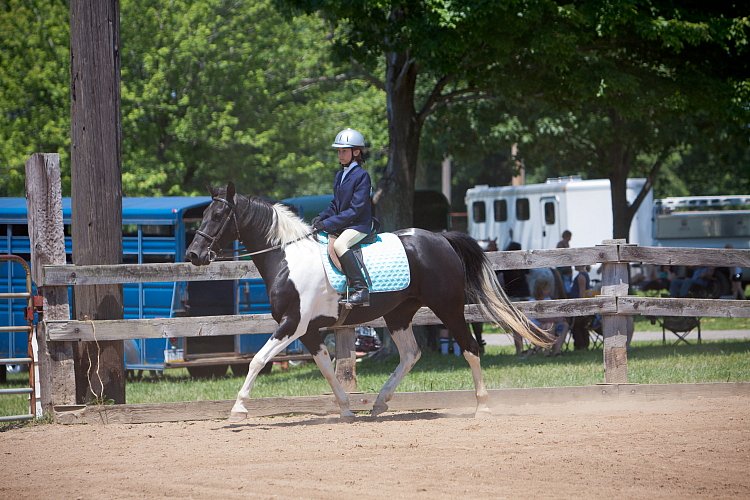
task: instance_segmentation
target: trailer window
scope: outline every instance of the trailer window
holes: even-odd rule
[[[28,229],[28,225],[26,224],[15,224],[11,226],[11,231],[14,236],[29,236]]]
[[[494,222],[503,222],[507,221],[508,217],[507,210],[507,200],[495,200],[493,205],[494,211]]]
[[[516,200],[516,216],[517,220],[530,220],[530,215],[529,202],[528,198],[520,198]]]
[[[553,202],[546,202],[544,205],[544,209],[545,225],[551,225],[555,224],[556,217],[555,210],[555,206]]]
[[[176,227],[173,225],[142,225],[142,232],[144,236],[148,236],[173,237],[175,233],[174,228]]]
[[[481,201],[477,201],[472,204],[472,218],[473,222],[477,223],[481,223],[486,222],[486,207],[485,203]]]

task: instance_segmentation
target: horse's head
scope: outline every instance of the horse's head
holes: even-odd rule
[[[496,242],[496,238],[494,239],[488,239],[476,240],[482,250],[486,252],[497,251],[498,249]]]
[[[204,212],[201,224],[187,250],[185,258],[195,265],[206,265],[213,261],[221,250],[239,237],[239,231],[235,205],[235,185],[230,181],[225,189],[208,188],[213,199]]]

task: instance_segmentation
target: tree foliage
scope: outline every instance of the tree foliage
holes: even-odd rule
[[[60,152],[63,165],[68,163],[70,121],[69,116],[69,38],[67,2],[60,0],[7,0],[0,5],[0,103],[0,196],[21,195],[24,191],[24,164],[31,154],[38,152]],[[69,169],[63,177],[63,185],[70,189]]]
[[[227,2],[222,0],[158,2],[146,0],[131,0],[123,4],[123,123],[125,140],[124,181],[126,192],[175,194],[202,192],[206,183],[234,179],[245,192],[275,197],[320,192],[323,179],[327,188],[332,176],[325,169],[335,162],[329,144],[337,132],[354,121],[366,133],[374,129],[382,103],[377,92],[369,91],[356,81],[334,81],[339,70],[319,47],[326,33],[319,18],[303,16],[288,20],[264,1]]]
[[[530,181],[568,174],[611,178],[619,197],[614,205],[621,235],[634,209],[624,201],[623,179],[649,175],[659,195],[748,190],[748,15],[740,4],[708,4],[646,0],[563,2],[548,0],[489,2],[463,0],[418,2],[315,0],[173,0],[167,4],[154,0],[121,0],[123,169],[125,195],[202,194],[205,185],[233,179],[244,192],[275,197],[328,192],[336,161],[329,148],[332,136],[346,125],[362,130],[373,146],[369,166],[378,185],[379,214],[390,228],[409,225],[417,176],[437,184],[440,161],[448,154],[454,161],[454,203],[461,203],[464,188],[476,183],[505,184],[522,161]],[[20,195],[23,191],[23,163],[35,151],[58,151],[62,156],[64,190],[69,189],[69,127],[68,6],[63,0],[6,0],[0,11],[0,195]],[[518,157],[511,158],[511,146],[517,145]]]
[[[376,146],[385,143],[383,92],[340,76],[345,70],[333,63],[325,47],[326,32],[320,18],[305,16],[290,19],[273,8],[269,1],[177,0],[167,3],[154,0],[121,0],[121,62],[123,153],[123,189],[125,196],[203,194],[206,185],[233,179],[244,192],[272,197],[328,192],[336,160],[329,145],[340,128],[357,125]],[[65,1],[41,0],[11,1],[0,12],[0,39],[3,45],[0,73],[0,159],[0,194],[18,195],[23,192],[23,163],[32,152],[61,152],[64,191],[69,193],[69,41],[68,8]],[[376,154],[371,163],[374,169],[385,160]]]

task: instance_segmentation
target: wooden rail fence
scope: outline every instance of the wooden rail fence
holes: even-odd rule
[[[134,320],[111,320],[81,321],[68,318],[67,286],[202,280],[230,280],[260,276],[250,261],[218,262],[200,268],[188,263],[101,265],[76,266],[65,265],[59,181],[59,172],[45,155],[34,155],[27,165],[27,190],[33,277],[44,298],[44,318],[39,327],[41,367],[47,367],[42,377],[42,404],[46,411],[60,405],[75,405],[75,386],[70,346],[77,341],[229,335],[251,333],[267,333],[275,329],[276,323],[269,314]],[[750,250],[640,247],[627,244],[622,240],[609,240],[596,247],[486,253],[495,269],[523,269],[602,264],[602,280],[601,295],[591,298],[521,302],[515,304],[530,317],[585,316],[601,314],[603,329],[604,383],[619,384],[628,382],[626,343],[634,315],[677,316],[750,317],[750,307],[743,301],[681,298],[649,298],[629,296],[628,265],[634,263],[693,266],[697,265],[750,267]],[[422,308],[413,319],[416,325],[441,324],[440,320],[428,309]],[[468,323],[486,321],[475,305],[467,305],[465,310]],[[348,338],[338,337],[344,352],[353,350],[353,333]],[[353,361],[350,357],[341,372],[352,379]],[[366,324],[375,327],[385,327],[383,319]]]

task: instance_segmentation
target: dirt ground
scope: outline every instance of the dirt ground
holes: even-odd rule
[[[302,416],[252,419],[239,426],[216,421],[153,424],[45,425],[0,432],[0,498],[431,498],[686,498],[750,498],[750,397],[736,396],[637,403],[625,401],[529,405],[495,408],[490,418],[474,419],[470,409],[389,414],[376,419],[363,416],[350,425],[331,417]]]

